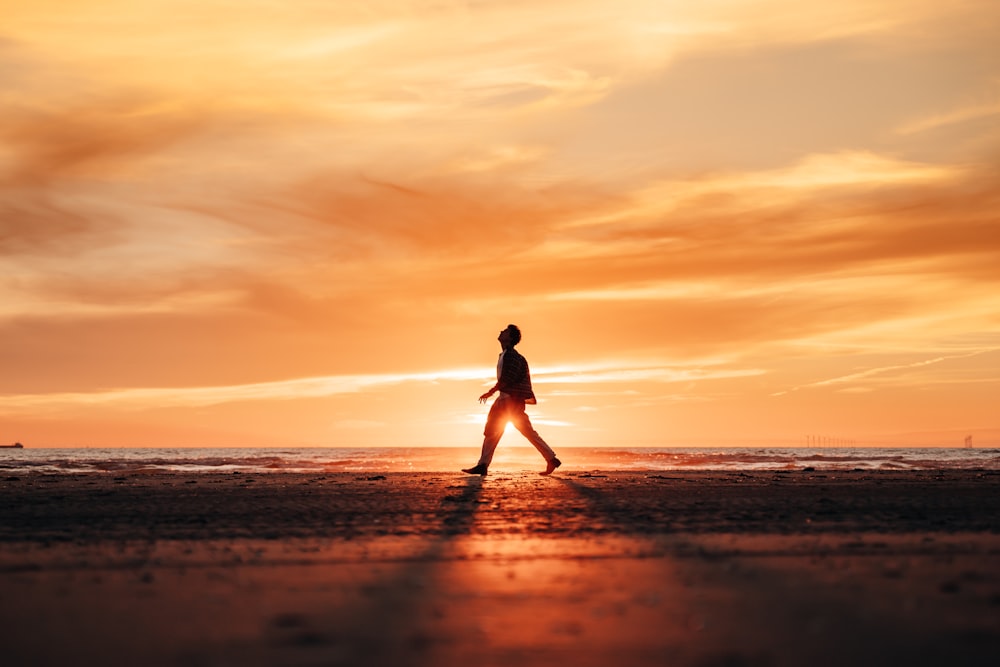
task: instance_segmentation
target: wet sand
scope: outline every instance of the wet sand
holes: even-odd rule
[[[496,472],[483,479],[455,473],[325,474],[144,474],[22,475],[0,478],[0,635],[4,665],[553,665],[994,665],[1000,655],[1000,471],[854,472],[568,472],[544,479],[533,472]]]

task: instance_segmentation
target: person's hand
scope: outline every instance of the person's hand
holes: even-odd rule
[[[481,403],[485,403],[490,397],[494,393],[492,389],[491,390],[485,393],[479,397],[479,402]]]

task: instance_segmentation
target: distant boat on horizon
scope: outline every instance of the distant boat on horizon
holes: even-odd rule
[[[14,444],[8,445],[0,445],[0,448],[15,448],[20,449],[24,447],[20,442],[15,442]]]

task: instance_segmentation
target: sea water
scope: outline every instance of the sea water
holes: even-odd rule
[[[247,473],[292,472],[328,473],[341,472],[453,472],[476,463],[478,448],[185,448],[51,448],[0,449],[0,476],[32,471],[48,473],[104,472],[108,473],[177,472],[236,472]],[[733,471],[814,469],[819,470],[902,470],[971,469],[1000,470],[1000,449],[951,448],[633,448],[612,447],[606,448],[562,448],[558,451],[566,472],[586,470],[627,470],[650,471],[683,470]],[[540,455],[530,448],[500,446],[491,469],[517,471],[544,467]]]

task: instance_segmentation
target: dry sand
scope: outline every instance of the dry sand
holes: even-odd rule
[[[792,472],[571,473],[544,478],[534,473],[495,473],[483,479],[454,473],[332,474],[147,474],[21,475],[0,479],[0,638],[3,665],[540,665],[995,665],[1000,658],[1000,471],[875,472]]]

